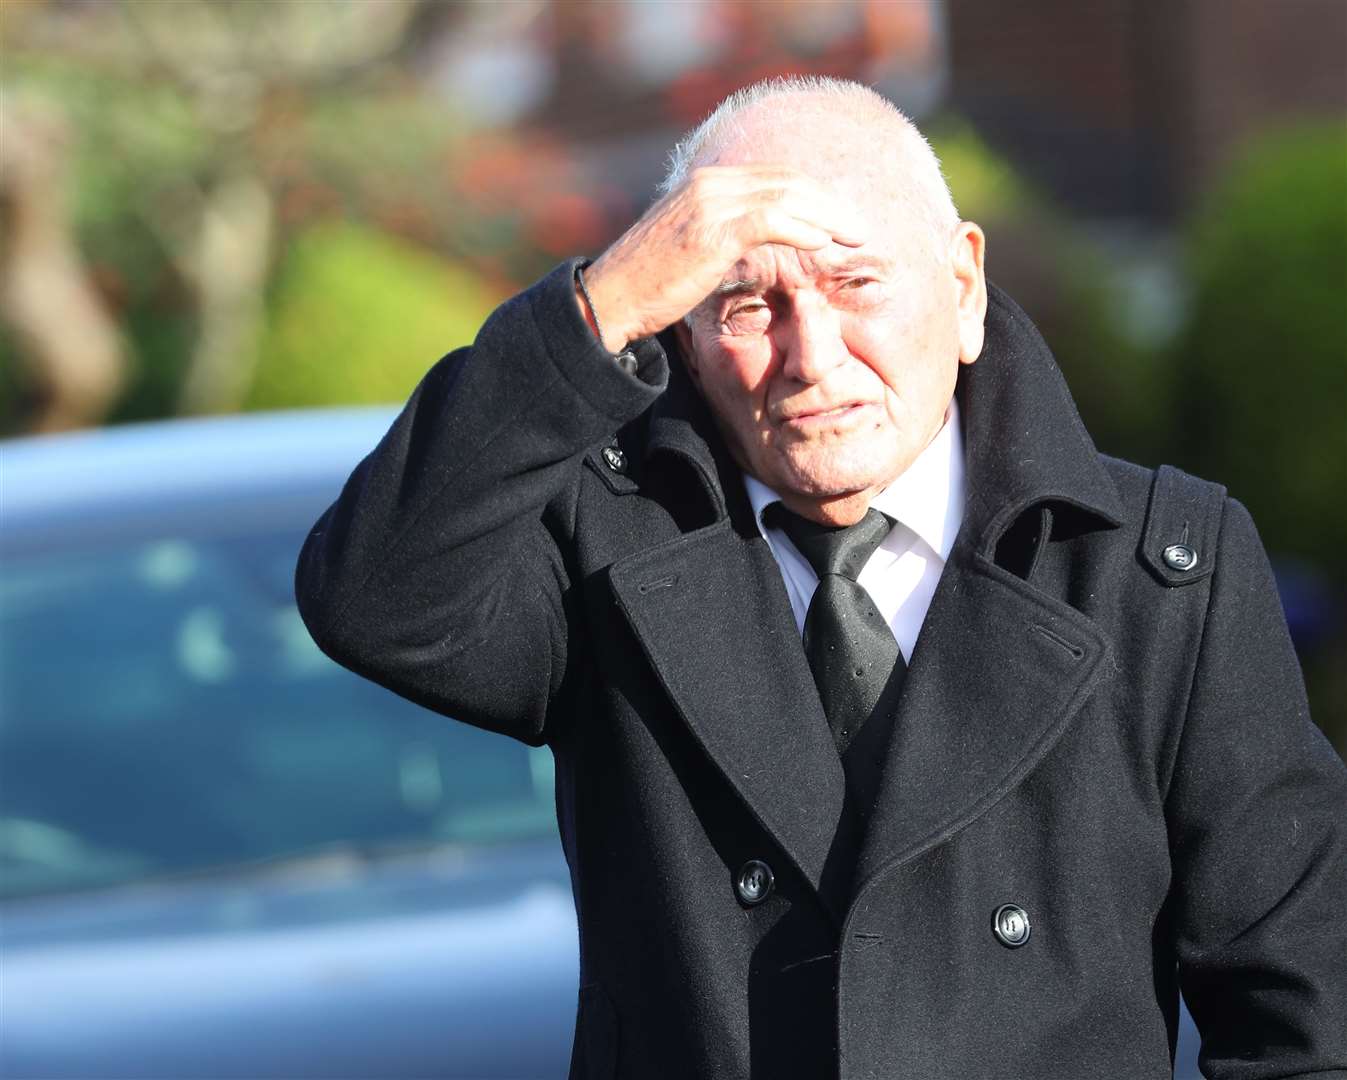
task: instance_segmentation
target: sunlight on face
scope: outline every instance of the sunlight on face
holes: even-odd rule
[[[739,117],[734,138],[703,165],[783,164],[804,171],[866,220],[871,239],[858,249],[832,244],[813,253],[775,244],[749,250],[678,330],[686,362],[741,468],[775,490],[792,510],[839,525],[860,519],[871,500],[909,466],[943,426],[961,362],[972,363],[981,349],[986,300],[982,234],[976,225],[936,226],[910,181],[924,147],[914,130],[885,116],[840,111],[834,101],[795,97],[787,108],[768,103]]]
[[[829,504],[840,499],[867,502],[907,468],[943,425],[960,362],[959,283],[948,255],[917,239],[888,222],[877,238],[858,250],[833,245],[814,253],[773,245],[752,250],[692,315],[686,338],[689,365],[740,466],[798,506]]]

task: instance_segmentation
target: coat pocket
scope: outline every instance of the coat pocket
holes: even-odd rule
[[[593,983],[580,988],[572,1058],[569,1073],[570,1080],[613,1080],[616,1074],[618,1030],[616,1014],[608,997],[599,984]]]

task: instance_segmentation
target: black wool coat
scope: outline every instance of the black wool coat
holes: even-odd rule
[[[305,542],[296,579],[301,612],[319,645],[338,661],[428,707],[554,752],[559,820],[579,918],[581,973],[573,1078],[1156,1078],[1170,1076],[1180,984],[1203,1035],[1203,1067],[1216,1078],[1324,1077],[1347,1067],[1347,772],[1312,723],[1268,566],[1247,512],[1215,485],[1102,457],[1089,440],[1047,349],[1022,311],[993,289],[983,356],[960,376],[968,496],[964,522],[921,631],[889,730],[880,795],[864,835],[850,824],[843,778],[776,563],[754,525],[740,478],[666,340],[641,343],[634,374],[613,363],[579,317],[567,264],[498,309],[470,346],[438,363]],[[1029,939],[1011,948],[994,931],[994,914],[1009,903],[1024,912]],[[743,891],[741,877],[754,860],[771,872],[765,896]]]

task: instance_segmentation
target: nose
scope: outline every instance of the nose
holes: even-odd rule
[[[842,337],[838,313],[825,303],[796,302],[785,317],[776,321],[776,346],[782,358],[783,371],[789,377],[808,384],[819,382],[849,355]]]

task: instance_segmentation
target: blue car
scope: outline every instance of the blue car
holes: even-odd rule
[[[294,560],[305,532],[392,420],[388,409],[246,416],[145,425],[0,443],[0,1076],[12,1078],[430,1078],[542,1080],[567,1076],[578,985],[576,928],[567,869],[556,836],[551,755],[453,722],[409,703],[335,666],[313,646],[291,599]],[[1196,1077],[1194,1038],[1185,1012],[1177,1077]]]
[[[0,443],[0,949],[0,1075],[16,1078],[368,1077],[561,1078],[568,1069],[578,981],[576,928],[568,873],[556,835],[551,756],[423,710],[334,665],[313,646],[293,604],[293,565],[304,534],[392,419],[387,409],[174,422]]]

